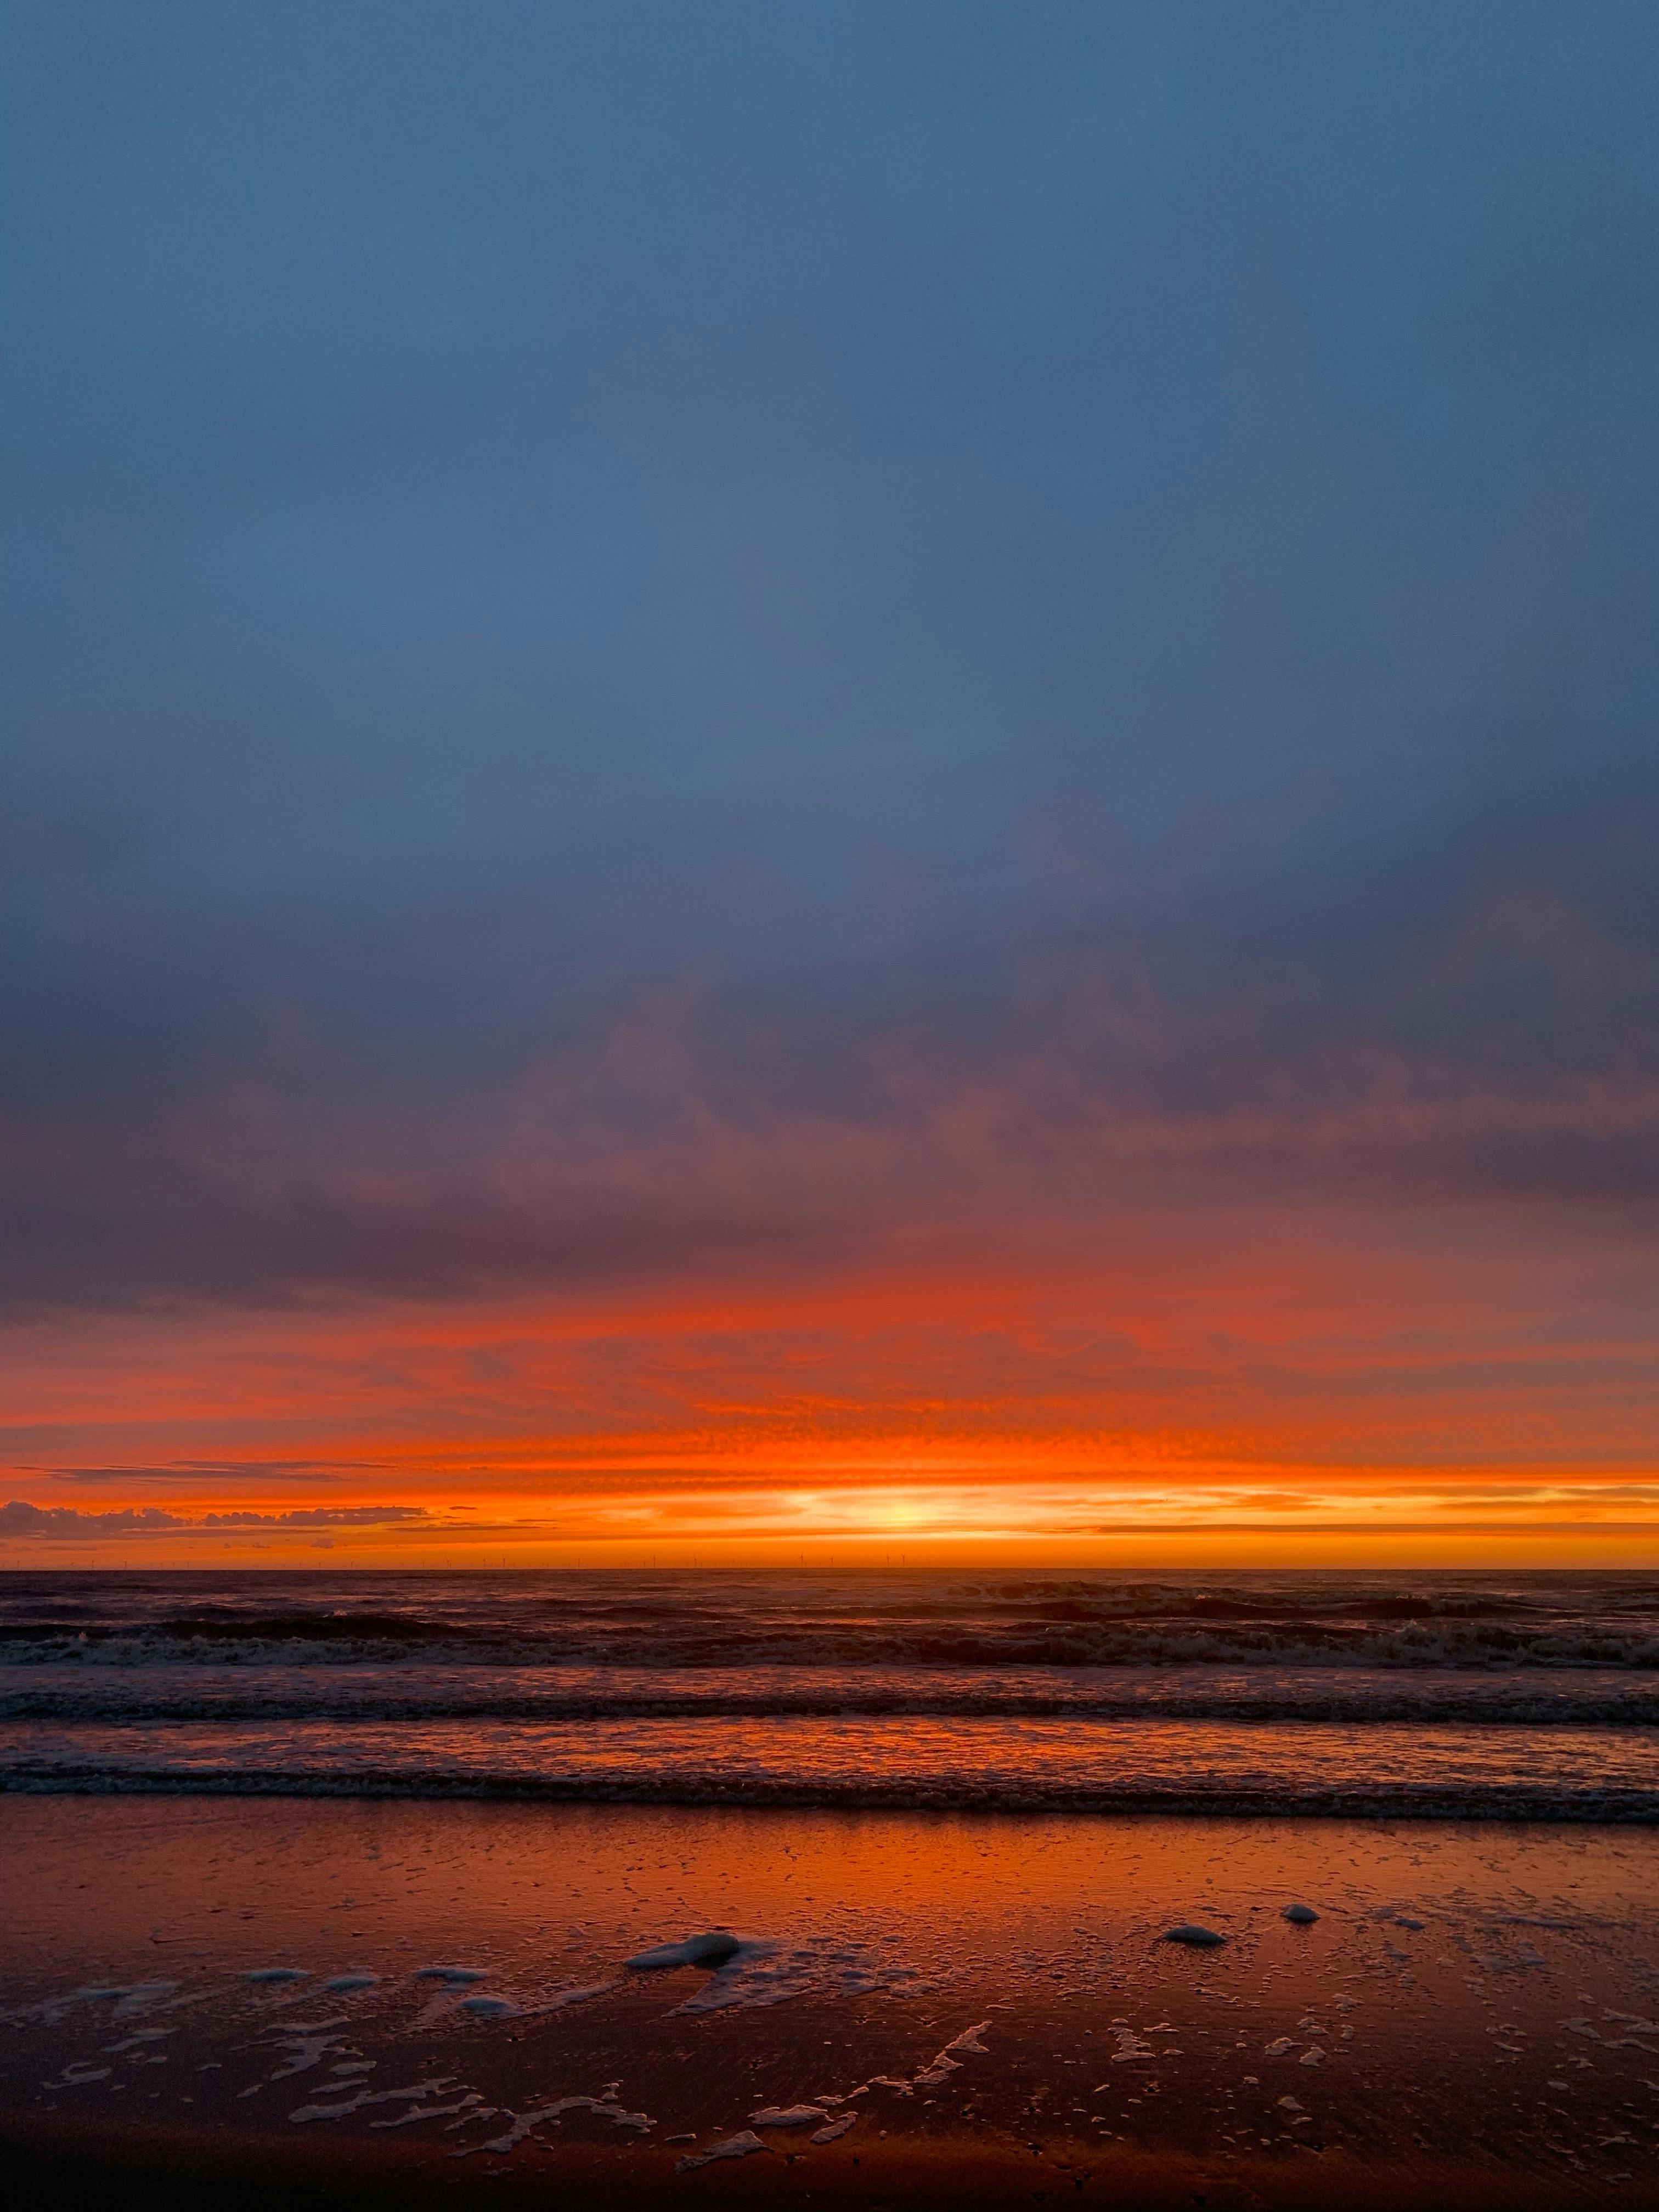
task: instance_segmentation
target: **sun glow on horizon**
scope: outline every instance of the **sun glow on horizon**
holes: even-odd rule
[[[1296,1262],[1248,1271],[1237,1251],[1164,1272],[1125,1251],[1111,1267],[806,1275],[750,1289],[610,1290],[590,1299],[459,1300],[251,1311],[137,1312],[38,1324],[0,1377],[0,1565],[13,1568],[119,1558],[171,1564],[415,1564],[473,1558],[553,1563],[882,1561],[884,1558],[1141,1565],[1156,1560],[1598,1561],[1654,1555],[1659,1492],[1648,1417],[1652,1346],[1583,1328],[1581,1281],[1559,1258],[1528,1278],[1507,1248],[1419,1253],[1358,1278],[1351,1242],[1309,1231]]]
[[[561,1494],[517,1490],[406,1502],[296,1503],[279,1496],[246,1497],[231,1505],[179,1494],[72,1504],[13,1501],[0,1509],[0,1565],[10,1568],[124,1564],[163,1565],[865,1565],[963,1563],[1091,1566],[1164,1565],[1613,1563],[1659,1564],[1659,1483],[1543,1480],[1501,1486],[1426,1480],[1384,1486],[1329,1481],[1294,1486],[1214,1482],[1190,1487],[1097,1480],[705,1486]]]

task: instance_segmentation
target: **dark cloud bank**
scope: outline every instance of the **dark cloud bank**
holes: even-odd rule
[[[1656,347],[1659,24],[1649,7],[665,9],[87,7],[16,7],[3,29],[7,498],[0,1077],[0,1298],[10,1311],[407,1292],[836,1261],[921,1222],[1331,1193],[1394,1205],[1468,1200],[1634,1216],[1659,1190]]]
[[[270,1512],[248,1510],[182,1515],[158,1507],[114,1509],[94,1512],[71,1507],[43,1507],[12,1499],[0,1505],[0,1537],[109,1538],[194,1532],[261,1530],[295,1532],[431,1524],[431,1516],[424,1508],[391,1506],[313,1508]]]

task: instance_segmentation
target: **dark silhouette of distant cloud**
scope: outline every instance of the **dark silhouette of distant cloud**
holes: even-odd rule
[[[106,1538],[196,1530],[259,1529],[295,1531],[313,1528],[398,1527],[429,1523],[430,1516],[424,1508],[393,1506],[307,1508],[273,1512],[237,1511],[180,1515],[160,1507],[129,1508],[92,1512],[72,1507],[40,1507],[21,1500],[0,1503],[0,1538],[27,1537]]]

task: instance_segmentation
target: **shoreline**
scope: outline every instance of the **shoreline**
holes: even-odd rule
[[[468,1805],[769,1813],[846,1817],[884,1814],[1021,1820],[1061,1818],[1279,1822],[1426,1823],[1504,1827],[1641,1828],[1659,1826],[1659,1784],[1651,1790],[1607,1793],[1592,1802],[1542,1791],[1528,1796],[1508,1786],[1452,1797],[1403,1785],[1386,1798],[1359,1791],[1156,1790],[1118,1789],[992,1800],[946,1788],[933,1791],[859,1781],[840,1794],[816,1786],[627,1783],[607,1788],[554,1777],[492,1778],[485,1784],[469,1778],[361,1775],[298,1778],[234,1772],[209,1777],[103,1775],[33,1777],[14,1773],[0,1778],[0,1799],[162,1799]]]
[[[718,1809],[386,1801],[0,1796],[0,1838],[15,1910],[0,1935],[0,2135],[9,2164],[65,2201],[204,2206],[228,2192],[258,2208],[552,2199],[595,2207],[811,2200],[953,2212],[965,2202],[1262,2208],[1541,2212],[1594,2199],[1659,2203],[1659,1839],[1650,1828]],[[647,1950],[721,1927],[736,1930],[724,1963],[641,1968]],[[1167,1940],[1191,1921],[1225,1939],[1206,1948]]]

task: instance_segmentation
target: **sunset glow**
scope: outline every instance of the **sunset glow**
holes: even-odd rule
[[[1651,153],[1642,25],[1390,19],[1095,9],[883,23],[893,70],[814,11],[664,21],[648,37],[513,7],[498,42],[434,13],[395,87],[368,18],[107,23],[94,39],[26,10],[10,131],[15,447],[9,480],[0,1097],[0,1562],[842,1558],[1595,1559],[1647,1554],[1659,1525],[1659,1074]]]
[[[1606,1559],[1659,1540],[1659,1498],[1643,1421],[1652,1346],[1635,1334],[1584,1343],[1571,1318],[1607,1253],[1549,1254],[1527,1282],[1514,1250],[1373,1249],[1364,1270],[1317,1247],[1284,1253],[1257,1279],[1226,1253],[1123,1265],[1096,1277],[1066,1267],[787,1284],[592,1298],[343,1308],[324,1313],[106,1317],[67,1332],[37,1324],[3,1385],[12,1453],[6,1558],[295,1560],[740,1560],[972,1557],[1007,1561]]]

